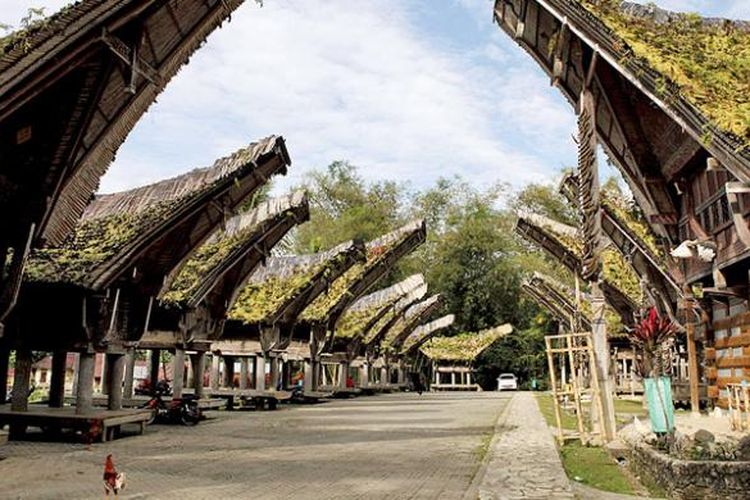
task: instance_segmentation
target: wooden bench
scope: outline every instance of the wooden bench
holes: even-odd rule
[[[65,429],[79,431],[103,442],[114,439],[119,433],[121,426],[127,424],[136,424],[139,428],[139,434],[143,433],[147,422],[151,415],[150,410],[123,410],[115,411],[96,409],[87,414],[81,415],[75,413],[75,408],[70,407],[58,408],[51,408],[40,406],[30,407],[28,411],[22,412],[11,411],[7,405],[2,405],[0,409],[0,427],[9,425],[13,438],[22,436],[28,427],[37,427],[46,432],[58,433]]]

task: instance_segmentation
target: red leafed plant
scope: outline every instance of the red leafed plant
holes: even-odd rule
[[[628,333],[631,343],[642,350],[643,356],[641,371],[642,377],[656,377],[668,374],[664,361],[667,343],[675,336],[677,329],[675,325],[670,319],[660,317],[656,309],[652,307],[647,316]]]

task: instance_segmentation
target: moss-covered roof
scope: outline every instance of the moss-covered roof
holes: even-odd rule
[[[428,323],[423,324],[414,329],[412,333],[405,339],[401,350],[401,354],[405,354],[412,350],[420,346],[439,331],[452,325],[455,321],[455,317],[453,314],[449,314]]]
[[[216,161],[212,167],[194,170],[184,175],[132,190],[97,197],[86,210],[82,219],[60,247],[36,249],[30,255],[24,277],[27,282],[62,283],[91,287],[99,273],[116,259],[132,250],[138,241],[144,241],[152,234],[162,229],[171,227],[195,201],[216,190],[220,190],[232,182],[249,173],[255,168],[257,160],[275,149],[280,138],[272,136],[241,149],[230,156]]]
[[[425,284],[416,288],[400,299],[381,316],[378,320],[364,335],[363,343],[367,345],[371,344],[376,340],[378,335],[387,333],[386,328],[390,325],[410,307],[425,296],[429,287]]]
[[[642,292],[639,279],[631,267],[617,250],[609,246],[601,251],[602,269],[602,277],[625,294],[635,303],[640,303],[642,299]],[[549,232],[568,250],[580,258],[583,252],[583,241],[578,237],[576,229],[538,215],[532,214],[526,217],[531,222]]]
[[[383,339],[382,344],[385,348],[396,347],[411,333],[418,323],[426,319],[426,316],[432,313],[441,302],[441,298],[440,294],[435,294],[420,302],[413,305],[404,311],[388,330]]]
[[[337,323],[335,329],[335,338],[352,338],[362,336],[375,320],[384,314],[386,308],[392,308],[394,304],[416,288],[424,285],[424,278],[420,273],[409,277],[404,280],[389,287],[374,292],[359,299],[346,310]]]
[[[283,311],[289,302],[306,290],[314,280],[333,280],[344,269],[355,261],[351,256],[361,248],[359,244],[349,241],[325,252],[312,255],[272,257],[250,277],[247,283],[240,292],[236,301],[228,315],[229,319],[235,320],[247,324],[272,324]]]
[[[750,144],[750,75],[750,25],[746,23],[702,18],[695,14],[678,14],[651,7],[646,7],[616,0],[578,0],[581,5],[600,20],[632,50],[631,54],[665,77],[659,90],[663,98],[677,94],[698,108],[718,128],[739,138],[747,148]]]
[[[507,324],[476,333],[464,333],[450,337],[434,337],[424,344],[420,349],[423,354],[434,361],[462,362],[464,363],[473,361],[486,349],[499,339],[511,333],[513,329],[511,325]]]
[[[334,308],[343,300],[349,299],[356,300],[357,297],[351,297],[351,290],[369,271],[377,266],[388,257],[389,253],[393,251],[417,232],[424,231],[424,225],[422,221],[418,221],[409,224],[368,243],[366,247],[367,253],[365,262],[354,266],[332,283],[327,293],[321,295],[305,308],[300,316],[301,320],[310,323],[314,323],[326,321]]]
[[[287,218],[298,219],[300,223],[306,217],[308,202],[304,192],[298,191],[293,194],[269,200],[260,204],[255,208],[245,213],[235,216],[226,223],[226,229],[218,231],[203,244],[196,251],[180,270],[162,299],[162,303],[168,307],[185,307],[195,300],[194,294],[200,290],[207,279],[217,280],[216,273],[243,255],[253,246],[262,242],[270,222]],[[270,247],[264,250],[271,251]]]

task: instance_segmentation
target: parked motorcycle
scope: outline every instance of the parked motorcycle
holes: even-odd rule
[[[168,391],[160,390],[141,408],[152,410],[151,418],[146,422],[149,425],[155,422],[168,423],[180,423],[187,426],[193,426],[197,424],[202,417],[202,413],[198,405],[197,399],[192,395],[186,395],[179,399],[164,400],[162,396]]]

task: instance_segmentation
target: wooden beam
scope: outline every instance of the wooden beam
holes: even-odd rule
[[[106,28],[102,28],[101,41],[110,49],[113,54],[127,65],[131,69],[134,74],[139,74],[156,86],[161,87],[163,79],[159,71],[152,66],[139,55],[137,51],[137,46],[130,48],[127,44],[117,37],[109,33]],[[131,80],[131,93],[135,94],[135,82]]]

